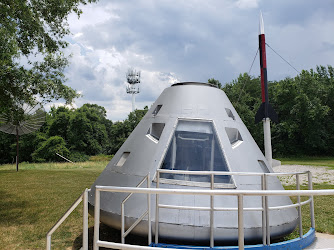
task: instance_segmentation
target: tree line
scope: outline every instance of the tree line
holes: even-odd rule
[[[148,110],[147,106],[142,110],[136,110],[130,113],[124,121],[113,122],[106,118],[106,112],[105,108],[94,104],[85,104],[77,109],[71,109],[63,106],[57,107],[52,107],[50,111],[46,114],[46,121],[39,131],[29,134],[20,136],[20,161],[36,162],[57,161],[64,161],[56,153],[60,154],[72,161],[86,161],[90,156],[100,154],[113,155],[124,142]],[[15,136],[0,132],[0,164],[15,162],[16,152]]]
[[[334,147],[334,68],[328,65],[327,67],[323,66],[317,66],[315,70],[304,70],[294,78],[288,77],[279,81],[268,81],[269,100],[279,117],[279,123],[271,125],[273,154],[274,157],[287,156],[300,156],[304,155],[315,156],[328,156],[333,155]],[[255,115],[261,104],[261,88],[260,77],[253,77],[245,73],[240,75],[238,79],[221,87],[225,92],[259,146],[263,149],[263,125],[254,123]],[[221,85],[216,79],[208,79],[211,84]]]
[[[327,155],[332,155],[334,151],[334,70],[332,66],[319,66],[314,70],[303,70],[300,74],[293,78],[288,77],[279,81],[270,81],[268,85],[270,102],[279,116],[279,124],[272,124],[272,144],[274,157],[306,155],[314,156]],[[105,108],[94,104],[85,104],[76,110],[65,107],[53,107],[46,115],[46,121],[40,130],[20,137],[20,160],[32,162],[57,161],[63,160],[56,153],[63,155],[73,161],[85,161],[92,155],[104,154],[111,155],[115,154],[148,110],[148,107],[130,113],[124,121],[113,122],[107,119]],[[263,128],[261,123],[255,124],[255,115],[261,103],[261,88],[260,77],[254,77],[246,74],[240,74],[237,79],[222,86],[218,80],[209,78],[208,82],[217,86],[225,92],[259,146],[263,149]],[[0,164],[15,162],[15,136],[0,132]]]

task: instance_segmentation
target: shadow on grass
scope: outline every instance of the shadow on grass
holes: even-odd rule
[[[110,242],[121,243],[121,235],[119,230],[112,228],[101,223],[100,226],[100,240]],[[136,235],[130,234],[126,238],[126,242],[127,244],[143,246],[148,246],[148,241],[147,236],[144,237]],[[162,243],[169,244],[190,245],[194,245],[199,247],[204,246],[208,247],[210,245],[209,241],[202,242],[184,241],[183,239],[182,244],[180,241],[169,239],[160,239]],[[83,236],[81,233],[74,241],[72,246],[72,250],[77,250],[81,249],[82,245]],[[88,234],[88,249],[93,249],[94,227],[90,227]],[[234,241],[232,242],[216,242],[218,246],[237,246],[238,242]],[[261,244],[258,242],[250,241],[246,243],[250,245],[257,244]],[[99,249],[107,250],[108,248],[99,247]],[[279,242],[279,240],[276,241]]]
[[[22,198],[17,198],[12,196],[14,195],[5,191],[1,191],[0,194],[0,224],[5,225],[9,223],[11,224],[9,225],[20,225],[28,223],[28,224],[32,224],[36,221],[37,217],[37,214],[22,212],[22,210],[29,209],[33,205],[30,201],[26,200],[22,200]]]
[[[121,242],[121,236],[120,231],[107,226],[101,223],[100,226],[100,240],[119,243]],[[138,245],[147,246],[148,241],[146,237],[142,237],[135,235],[133,235],[129,234],[126,238],[126,243],[128,243],[134,245]],[[78,250],[82,247],[82,243],[83,235],[81,234],[74,240],[72,248],[74,250]],[[93,249],[93,247],[94,227],[90,227],[88,231],[88,246],[89,244],[88,249]],[[108,249],[106,248],[101,247],[98,249],[104,250]]]

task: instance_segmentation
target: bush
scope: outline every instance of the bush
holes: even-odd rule
[[[40,147],[32,154],[32,158],[34,162],[39,162],[54,161],[58,162],[60,161],[64,161],[62,158],[55,154],[57,153],[65,157],[69,157],[70,153],[68,149],[66,147],[66,143],[64,139],[62,137],[58,136],[53,136],[49,138],[49,139],[42,143]]]
[[[83,153],[76,151],[74,151],[70,153],[69,159],[74,162],[84,162],[88,160],[89,158],[89,156]]]

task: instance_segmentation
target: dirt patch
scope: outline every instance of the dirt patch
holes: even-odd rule
[[[310,171],[312,174],[312,182],[322,184],[320,183],[330,184],[334,185],[334,170],[327,167],[319,166],[315,166],[295,165],[280,165],[282,166],[277,166],[273,168],[275,172],[282,172],[286,173],[295,172],[299,172]],[[294,176],[282,176],[278,178],[281,180],[281,181],[283,185],[295,185],[296,183],[296,177]],[[306,185],[307,183],[307,174],[304,174],[300,175],[300,183]]]

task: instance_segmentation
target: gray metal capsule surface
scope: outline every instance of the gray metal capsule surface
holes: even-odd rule
[[[115,155],[92,186],[89,196],[90,209],[94,208],[95,185],[110,186],[134,187],[150,172],[151,187],[156,187],[156,170],[161,169],[196,171],[217,171],[263,173],[274,172],[224,92],[217,88],[208,84],[187,82],[175,84],[164,90],[141,121]],[[210,237],[210,211],[181,210],[173,209],[160,209],[159,218],[159,238],[183,241],[208,241]],[[238,228],[237,211],[214,211],[214,235],[215,241],[238,241]],[[114,228],[121,228],[121,203],[128,194],[122,193],[111,193],[101,192],[101,222]],[[159,180],[160,188],[210,189],[210,177],[204,176],[170,174],[162,173]],[[295,207],[283,210],[270,210],[269,217],[271,236],[274,238],[283,236],[293,231],[297,223],[298,216]],[[216,176],[214,189],[258,190],[262,189],[260,176],[226,176]],[[244,211],[244,219],[245,241],[260,241],[262,237],[262,211]],[[180,206],[187,206],[206,207],[210,206],[210,197],[195,195],[160,195],[159,203]],[[147,199],[145,194],[135,194],[127,202],[125,210],[125,220],[127,228],[147,209]],[[214,207],[237,208],[237,197],[229,196],[215,196],[214,201]],[[277,196],[268,197],[269,206],[280,206],[292,204],[289,197]],[[244,208],[262,207],[262,197],[244,197]],[[276,177],[270,176],[268,180],[267,190],[283,190],[282,185]],[[147,218],[134,229],[134,234],[147,235]],[[154,225],[155,219],[155,209],[152,205],[152,225]],[[155,204],[155,196],[151,195],[151,204]]]

